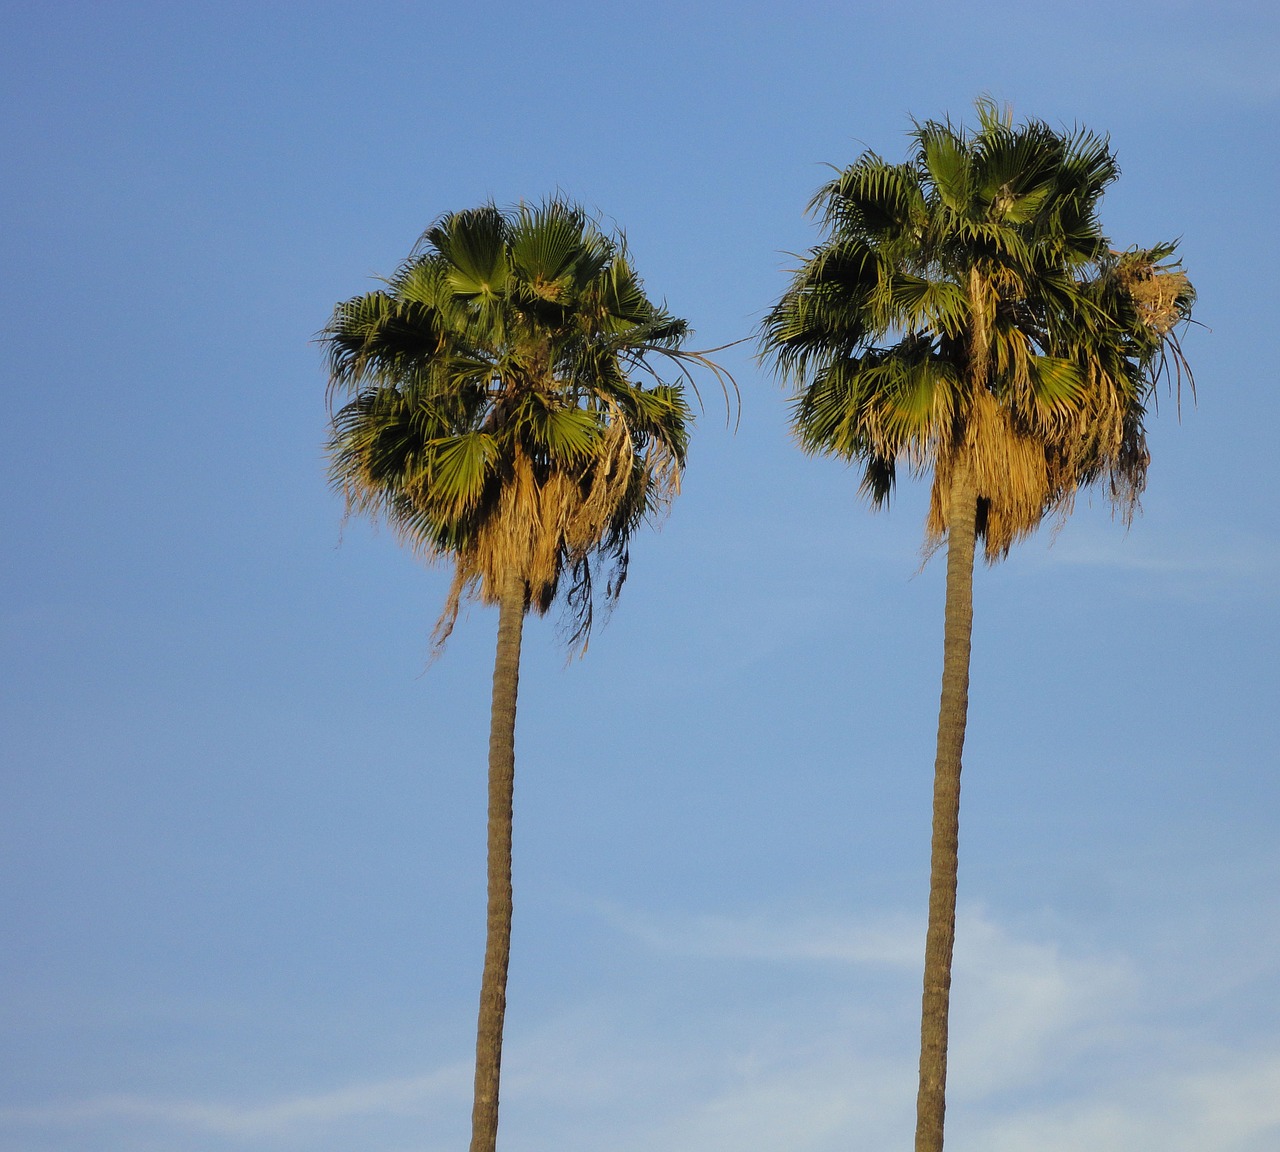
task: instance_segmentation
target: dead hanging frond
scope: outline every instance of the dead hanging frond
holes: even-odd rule
[[[1116,280],[1133,301],[1139,317],[1143,324],[1159,337],[1166,337],[1185,317],[1185,303],[1191,291],[1190,281],[1184,270],[1176,266],[1162,265],[1145,258],[1140,254],[1124,254],[1117,265]]]
[[[603,538],[619,509],[625,502],[634,478],[633,473],[636,462],[635,446],[629,425],[616,405],[610,405],[598,447],[588,472],[578,479],[580,496],[565,526],[565,552],[572,557],[584,555]]]
[[[1086,402],[1061,434],[1045,442],[1052,503],[1056,509],[1070,511],[1077,491],[1104,482],[1115,514],[1128,526],[1138,508],[1150,460],[1142,421],[1143,407],[1133,399],[1131,382],[1117,379],[1095,365],[1089,370]]]
[[[496,508],[480,522],[470,560],[480,577],[479,596],[485,603],[498,603],[506,572],[515,571],[521,575],[528,589],[530,608],[544,613],[553,599],[560,572],[563,540],[577,495],[572,478],[559,470],[538,470],[526,452],[517,452],[501,487]]]
[[[497,603],[506,573],[518,571],[527,589],[527,608],[542,615],[560,598],[570,650],[582,654],[592,627],[596,597],[602,593],[608,606],[616,599],[626,575],[628,536],[642,520],[659,515],[678,492],[681,472],[678,451],[658,438],[640,441],[619,406],[606,402],[600,414],[600,431],[589,460],[573,469],[518,449],[498,488],[495,505],[478,518],[473,540],[455,555],[454,577],[433,637],[437,651],[450,634],[463,602],[471,597],[490,604]]]
[[[445,646],[455,627],[463,602],[475,595],[475,591],[478,586],[478,574],[467,569],[464,555],[459,555],[456,560],[450,586],[442,612],[433,629],[431,636],[431,661],[437,659],[443,652]]]
[[[1043,518],[1050,501],[1049,471],[1041,441],[1017,427],[1008,409],[984,388],[975,395],[963,427],[963,439],[948,450],[938,454],[926,523],[926,549],[935,548],[947,531],[950,518],[950,492],[955,470],[964,461],[971,471],[979,502],[978,534],[984,543],[985,556],[990,563],[1002,558],[1016,540],[1034,531]]]
[[[1115,282],[1130,302],[1137,319],[1148,335],[1150,344],[1143,357],[1153,389],[1153,402],[1158,408],[1158,396],[1153,387],[1165,380],[1176,399],[1177,412],[1180,418],[1183,385],[1185,381],[1194,403],[1195,387],[1194,375],[1183,351],[1177,330],[1179,325],[1191,322],[1191,312],[1196,296],[1194,288],[1180,263],[1169,261],[1174,246],[1165,245],[1152,249],[1113,253]]]

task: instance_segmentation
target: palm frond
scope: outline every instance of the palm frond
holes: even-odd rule
[[[425,232],[422,241],[447,262],[445,275],[454,296],[464,299],[475,298],[487,302],[498,298],[506,288],[510,272],[510,259],[508,247],[508,221],[497,208],[490,204],[477,209],[467,210],[444,216]]]

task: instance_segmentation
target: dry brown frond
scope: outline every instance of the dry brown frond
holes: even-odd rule
[[[1055,506],[1069,511],[1077,491],[1106,478],[1113,507],[1126,524],[1131,521],[1146,483],[1146,474],[1150,459],[1141,422],[1125,395],[1126,387],[1095,367],[1090,372],[1087,404],[1077,412],[1071,425],[1058,436],[1046,441],[1046,455],[1050,476],[1051,498]]]
[[[501,486],[498,504],[484,519],[471,546],[456,556],[454,576],[444,610],[434,632],[437,648],[449,636],[463,600],[472,595],[489,604],[497,603],[505,575],[513,569],[524,579],[530,609],[544,614],[555,600],[562,576],[569,570],[589,592],[597,548],[622,518],[632,513],[631,505],[648,497],[647,509],[667,504],[679,491],[680,463],[669,449],[653,445],[638,458],[632,431],[621,411],[613,408],[589,463],[579,472],[534,463],[525,452],[517,452],[507,481]]]
[[[963,441],[937,456],[926,527],[926,551],[939,545],[948,528],[950,485],[960,459],[970,462],[979,499],[979,531],[989,563],[1004,557],[1014,542],[1032,533],[1048,513],[1069,514],[1079,490],[1105,478],[1116,513],[1128,524],[1137,508],[1150,458],[1140,424],[1125,401],[1120,384],[1095,370],[1089,382],[1088,400],[1067,422],[1050,431],[1024,427],[1019,418],[985,389],[977,394],[966,421]]]
[[[574,558],[583,557],[601,537],[627,495],[633,480],[635,456],[631,431],[621,413],[614,409],[606,426],[590,478],[590,484],[566,525],[566,547]]]
[[[473,585],[475,581],[475,573],[468,574],[461,557],[455,561],[454,572],[444,607],[431,635],[433,660],[442,653],[444,646],[455,627],[462,603],[467,594],[469,585]]]
[[[987,559],[993,561],[1005,555],[1014,541],[1032,532],[1039,524],[1049,504],[1051,491],[1049,471],[1042,442],[1017,428],[1008,410],[985,388],[976,395],[965,423],[964,440],[947,453],[938,453],[926,526],[927,545],[939,542],[948,527],[950,488],[954,470],[962,458],[971,467],[979,500],[981,533]]]
[[[1178,268],[1168,269],[1142,261],[1122,260],[1116,271],[1117,280],[1134,301],[1142,321],[1158,335],[1163,337],[1171,331],[1183,316],[1177,300],[1185,297],[1189,289],[1189,280],[1185,272]]]

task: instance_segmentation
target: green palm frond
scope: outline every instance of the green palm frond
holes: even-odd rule
[[[915,134],[919,145],[919,163],[923,177],[928,181],[944,209],[961,221],[973,220],[975,211],[973,155],[965,137],[950,126],[933,122],[926,122],[917,129]]]
[[[434,511],[439,519],[447,521],[461,520],[480,503],[488,483],[494,476],[499,456],[499,444],[492,434],[473,430],[428,441],[424,446],[424,466],[421,480],[419,501]]]
[[[917,166],[905,164],[889,164],[873,153],[867,153],[848,169],[821,189],[810,203],[810,211],[821,209],[821,223],[842,235],[884,244],[913,231],[923,220],[925,208]]]
[[[615,335],[625,337],[633,333],[635,338],[651,343],[671,336],[658,330],[674,325],[679,329],[679,336],[683,335],[685,326],[682,321],[677,322],[649,299],[623,248],[592,281],[590,298],[597,309],[601,324]],[[633,332],[637,328],[647,326],[648,330],[644,333]]]
[[[1028,382],[1031,395],[1044,416],[1068,418],[1080,410],[1086,399],[1087,381],[1077,360],[1039,355],[1028,357]]]
[[[886,317],[890,323],[909,330],[926,330],[936,335],[958,338],[963,334],[969,311],[969,300],[958,285],[948,279],[932,279],[907,273],[900,273],[888,279],[885,288],[891,308]]]
[[[375,292],[339,305],[331,321],[322,334],[328,344],[331,387],[349,390],[368,380],[394,379],[410,366],[419,364],[439,353],[449,343],[449,333],[438,314],[414,301],[402,301],[383,292]]]
[[[538,206],[521,205],[511,224],[508,242],[511,264],[523,282],[541,299],[559,300],[568,292],[581,290],[594,281],[607,266],[613,254],[612,245],[585,217],[581,210],[559,201],[552,201]]]
[[[530,451],[570,470],[583,468],[592,458],[602,437],[600,412],[577,407],[556,406],[544,393],[528,392],[521,396],[514,406],[510,417],[512,429],[522,436]]]
[[[441,219],[424,234],[423,241],[445,261],[445,275],[453,295],[462,300],[472,299],[488,302],[498,299],[506,289],[511,271],[508,247],[508,220],[491,204],[480,208],[456,213]]]

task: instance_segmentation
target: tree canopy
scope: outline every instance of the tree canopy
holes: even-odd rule
[[[1016,126],[1008,113],[983,100],[976,132],[946,120],[916,123],[911,157],[896,164],[868,151],[821,189],[810,203],[826,231],[763,324],[762,350],[784,377],[797,383],[793,425],[803,448],[862,462],[864,491],[877,505],[889,499],[899,463],[934,476],[927,533],[935,541],[947,531],[950,475],[960,460],[972,469],[979,497],[978,530],[989,559],[999,558],[1051,510],[1066,511],[1080,488],[1103,480],[1121,513],[1130,515],[1143,489],[1148,459],[1143,418],[1157,379],[1171,367],[1180,380],[1184,367],[1174,328],[1190,315],[1194,295],[1169,243],[1117,252],[1103,233],[1097,212],[1102,193],[1120,173],[1108,141],[1082,128],[1062,133],[1035,119]]]
[[[683,386],[691,362],[719,371],[704,355],[682,349],[689,327],[647,296],[620,237],[607,235],[577,206],[555,199],[502,212],[492,204],[443,216],[427,229],[413,253],[382,288],[339,304],[321,336],[329,352],[331,390],[349,397],[333,416],[330,476],[352,509],[386,522],[429,559],[446,558],[454,564],[454,579],[436,639],[447,638],[464,596],[496,604],[506,571],[515,570],[525,582],[529,608],[543,613],[559,598],[566,608],[572,641],[586,642],[597,600],[614,601],[626,576],[630,535],[643,519],[660,515],[678,490],[687,447],[690,413]]]

